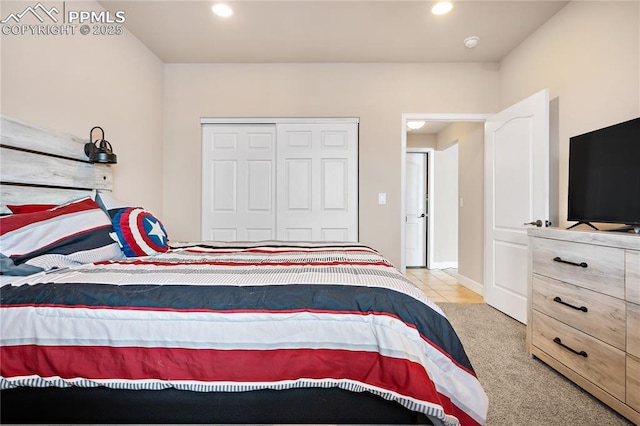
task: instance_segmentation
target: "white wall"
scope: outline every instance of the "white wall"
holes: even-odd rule
[[[401,227],[400,180],[402,112],[484,112],[497,110],[498,69],[492,64],[166,64],[165,69],[164,217],[166,226],[180,239],[196,239],[200,237],[201,148],[200,117],[359,117],[360,163],[359,187],[360,241],[375,247],[399,266],[401,257],[400,232]],[[387,193],[387,204],[380,206],[377,202],[379,192]]]
[[[559,192],[560,218],[566,217],[568,137],[640,115],[640,10],[638,1],[606,2],[575,1],[566,6],[497,65],[485,64],[163,64],[131,34],[109,38],[93,37],[1,36],[1,113],[19,119],[83,136],[95,125],[102,125],[120,160],[114,167],[116,195],[160,213],[173,239],[194,239],[200,236],[200,118],[234,116],[360,116],[360,224],[361,240],[378,248],[396,263],[400,264],[400,155],[401,113],[492,113],[548,86],[559,111]],[[377,192],[388,192],[388,205],[377,205]],[[14,2],[0,2],[1,16],[6,15]],[[96,2],[73,3],[87,9],[101,8]]]
[[[502,61],[500,74],[501,106],[505,107],[544,88],[550,88],[550,96],[558,113],[557,139],[559,144],[558,199],[560,226],[566,226],[569,137],[640,116],[640,2],[634,1],[609,2],[587,1],[575,1],[567,5]]]
[[[458,153],[457,200],[455,205],[451,202],[451,207],[456,209],[458,221],[457,246],[458,273],[465,284],[478,291],[482,291],[479,286],[483,284],[484,239],[484,122],[457,122],[449,125],[437,136],[440,143],[445,144],[457,141]],[[463,199],[463,206],[459,204],[459,199]]]
[[[1,114],[44,127],[62,131],[88,139],[90,128],[101,125],[118,158],[118,164],[112,166],[114,173],[114,194],[121,199],[144,207],[161,217],[162,213],[162,180],[163,172],[162,145],[163,63],[136,38],[126,31],[121,35],[106,36],[90,35],[1,35]],[[26,2],[1,2],[0,16],[23,11]],[[97,2],[68,2],[68,6],[83,10],[102,10]]]
[[[437,148],[437,136],[434,134],[419,134],[415,133],[407,132],[406,137],[407,144],[407,148]]]

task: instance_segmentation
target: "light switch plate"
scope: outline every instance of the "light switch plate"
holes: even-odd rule
[[[378,202],[381,206],[382,205],[386,204],[386,193],[379,193],[378,196]]]

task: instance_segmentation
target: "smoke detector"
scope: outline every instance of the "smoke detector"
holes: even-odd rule
[[[468,48],[473,48],[477,46],[479,42],[479,37],[475,36],[469,36],[471,37],[467,37],[464,41],[464,45]]]

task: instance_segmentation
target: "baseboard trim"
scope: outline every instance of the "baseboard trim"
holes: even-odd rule
[[[451,268],[456,269],[458,268],[458,262],[432,262],[432,263],[429,268],[430,269],[447,269]]]
[[[483,296],[483,292],[484,286],[481,284],[465,276],[458,273],[457,277],[460,284],[472,291],[482,296]]]

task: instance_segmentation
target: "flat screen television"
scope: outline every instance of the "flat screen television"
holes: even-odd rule
[[[568,220],[591,225],[591,222],[629,224],[638,231],[640,227],[640,118],[631,120],[570,138],[568,204]]]

